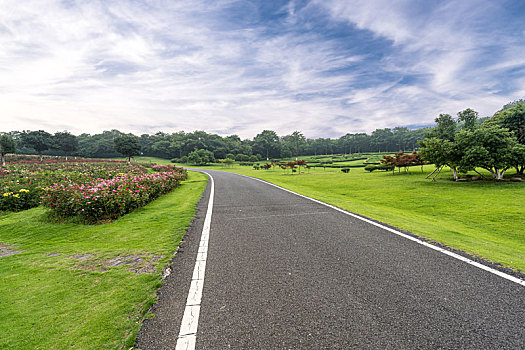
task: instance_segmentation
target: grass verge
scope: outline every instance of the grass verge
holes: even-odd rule
[[[435,167],[425,166],[423,175],[419,167],[411,168],[408,174],[397,174],[393,176],[391,172],[379,172],[369,173],[360,168],[352,169],[347,175],[336,169],[311,169],[309,173],[298,175],[283,174],[282,170],[254,170],[249,167],[237,166],[230,168],[217,166],[208,168],[239,173],[263,179],[291,190],[370,218],[377,220],[466,252],[517,270],[525,271],[525,219],[523,208],[525,201],[525,183],[481,181],[471,182],[454,182],[449,180],[452,176],[450,171],[443,170],[436,183],[424,178]]]
[[[196,206],[207,184],[207,176],[190,171],[188,180],[183,182],[181,186],[144,207],[108,224],[96,225],[59,224],[46,219],[45,209],[41,207],[0,217],[0,247],[4,253],[19,251],[16,255],[0,256],[0,323],[0,349],[127,349],[134,344],[135,336],[145,312],[155,302],[157,289],[160,285],[160,273],[165,269],[194,215]]]

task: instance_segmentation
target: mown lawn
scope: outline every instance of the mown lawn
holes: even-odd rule
[[[386,223],[472,254],[477,255],[512,268],[525,271],[525,213],[523,205],[525,201],[525,182],[453,182],[451,172],[445,170],[439,175],[437,183],[424,178],[432,170],[434,166],[425,166],[423,175],[419,167],[412,168],[408,174],[397,174],[393,177],[391,172],[379,172],[369,173],[360,168],[352,168],[348,174],[341,173],[339,169],[312,168],[309,173],[298,175],[283,174],[283,170],[254,170],[249,167],[235,165],[232,169],[216,166],[211,169],[235,172],[260,178],[297,192],[379,221]]]
[[[143,315],[155,300],[161,273],[167,265],[194,215],[196,206],[207,183],[207,177],[201,173],[189,172],[189,179],[172,192],[139,209],[113,222],[101,225],[58,224],[46,219],[45,210],[41,207],[0,217],[0,243],[12,251],[23,251],[19,254],[0,257],[0,349],[128,349],[132,346]]]

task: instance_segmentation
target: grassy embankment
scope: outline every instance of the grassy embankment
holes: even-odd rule
[[[347,174],[341,173],[339,169],[312,168],[309,173],[298,175],[285,174],[281,169],[269,170],[254,170],[250,167],[235,165],[232,169],[221,166],[206,167],[213,169],[234,172],[260,178],[294,191],[414,233],[515,269],[525,271],[525,217],[523,207],[525,200],[525,183],[480,181],[472,182],[454,182],[449,180],[452,176],[450,171],[443,170],[435,183],[424,177],[435,168],[429,165],[424,168],[425,174],[421,173],[420,167],[413,167],[408,174],[397,174],[393,177],[391,172],[379,172],[369,173],[360,168],[354,168]]]
[[[207,183],[207,176],[192,172],[179,188],[144,207],[108,224],[94,225],[58,224],[45,219],[45,209],[41,207],[0,217],[0,242],[21,254],[0,257],[0,337],[0,349],[128,349],[133,345],[135,336],[144,313],[155,300],[157,289],[160,285],[160,274],[167,265],[194,215],[196,205]]]

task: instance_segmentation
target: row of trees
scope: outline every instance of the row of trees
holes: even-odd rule
[[[523,174],[525,163],[522,159],[522,148],[525,143],[525,101],[521,100],[506,105],[491,118],[478,119],[478,113],[470,109],[459,112],[457,120],[445,113],[436,118],[437,127],[412,130],[404,127],[377,129],[369,135],[364,133],[347,134],[337,139],[324,138],[308,139],[299,131],[280,137],[275,131],[265,130],[258,134],[251,140],[242,140],[236,135],[223,137],[202,131],[169,133],[159,132],[153,135],[144,134],[138,137],[131,134],[125,134],[117,130],[105,131],[100,134],[83,134],[76,136],[66,131],[58,132],[53,135],[41,130],[3,133],[0,139],[0,152],[3,158],[4,154],[14,152],[28,154],[71,155],[87,157],[116,157],[123,154],[129,157],[140,154],[171,159],[175,158],[197,164],[212,162],[216,159],[233,159],[237,161],[258,161],[266,159],[297,157],[304,155],[345,154],[371,152],[396,152],[416,149],[418,145],[423,146],[422,153],[426,161],[442,166],[450,166],[456,179],[459,172],[484,168],[492,172],[495,178],[502,178],[505,171],[510,167],[516,167],[519,173]]]
[[[58,132],[53,135],[41,130],[36,131],[25,131],[19,134],[18,143],[21,144],[22,152],[17,153],[31,153],[22,151],[29,148],[40,155],[42,161],[42,155],[47,151],[54,153],[59,152],[67,159],[69,154],[78,152],[79,143],[77,137],[66,131],[62,132]],[[138,138],[131,134],[125,135],[123,134],[113,138],[111,147],[117,155],[126,155],[129,161],[132,156],[139,154],[142,147]],[[16,153],[17,151],[17,144],[11,135],[3,133],[0,137],[0,153],[2,165],[5,166],[5,155],[9,153]]]
[[[467,109],[458,113],[457,120],[447,114],[441,114],[436,120],[437,126],[426,133],[426,138],[420,142],[421,146],[421,154],[425,160],[436,165],[437,173],[445,166],[450,167],[457,181],[459,177],[458,173],[463,173],[469,171],[477,171],[476,168],[481,168],[489,171],[494,179],[501,180],[508,169],[515,168],[519,176],[524,174],[525,166],[525,101],[521,100],[507,105],[492,117],[478,124],[478,113],[471,109]]]
[[[62,132],[57,132],[53,135],[42,130],[30,131],[5,133],[0,136],[0,150],[2,165],[5,165],[4,155],[8,153],[24,153],[24,151],[30,151],[26,153],[37,152],[42,158],[42,154],[47,151],[59,152],[66,157],[73,152],[77,151],[78,147],[78,141],[76,136],[66,131]]]
[[[145,134],[136,137],[141,145],[140,150],[143,155],[170,159],[187,157],[195,151],[202,149],[213,153],[214,159],[221,159],[230,158],[241,161],[296,157],[304,155],[320,155],[340,153],[342,154],[385,151],[392,152],[416,149],[418,141],[423,140],[425,129],[410,130],[404,127],[398,127],[391,129],[377,129],[369,135],[365,133],[347,134],[337,139],[327,138],[308,139],[299,131],[281,137],[275,131],[265,130],[258,134],[251,140],[243,140],[237,135],[222,137],[215,134],[210,134],[203,131],[167,133],[159,132],[153,135]],[[44,131],[15,131],[4,134],[10,137],[14,140],[17,152],[26,154],[69,155],[97,158],[116,157],[121,155],[115,147],[115,139],[124,136],[131,136],[117,130],[105,131],[99,134],[83,134],[75,136],[66,131],[56,133],[52,135]]]

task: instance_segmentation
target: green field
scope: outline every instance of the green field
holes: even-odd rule
[[[133,345],[142,317],[155,300],[161,273],[167,265],[194,215],[195,209],[207,182],[207,176],[190,171],[189,178],[179,188],[147,205],[111,223],[100,225],[58,224],[48,220],[42,207],[0,216],[0,248],[23,252],[14,255],[0,257],[0,335],[0,349],[128,349]]]
[[[354,168],[346,175],[338,169],[312,168],[309,173],[298,175],[285,174],[281,169],[269,170],[254,170],[250,167],[236,165],[232,169],[214,165],[212,169],[234,172],[260,178],[297,192],[336,206],[417,234],[424,237],[513,268],[525,271],[525,219],[523,207],[525,200],[525,183],[481,181],[471,182],[453,182],[451,172],[443,170],[435,182],[425,179],[425,175],[434,169],[431,165],[425,166],[423,175],[419,166],[411,168],[408,174],[397,174],[393,176],[391,172],[379,172],[369,173],[361,168]]]

